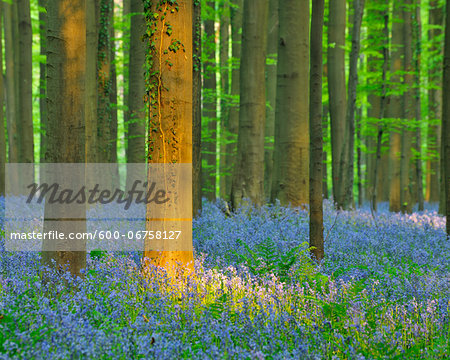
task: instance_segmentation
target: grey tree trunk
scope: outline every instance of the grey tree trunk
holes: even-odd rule
[[[344,179],[340,178],[340,174],[345,174],[349,165],[341,155],[347,153],[343,151],[346,135],[346,107],[347,103],[346,98],[345,59],[345,50],[346,4],[346,0],[329,0],[328,44],[329,44],[327,56],[328,76],[329,106],[331,134],[332,160],[332,175],[333,197],[337,207],[340,208],[344,206],[345,183]]]
[[[267,56],[269,61],[266,65],[266,100],[268,105],[266,109],[265,142],[265,161],[264,181],[265,197],[269,199],[272,186],[273,168],[273,143],[275,131],[276,90],[277,86],[277,68],[276,63],[278,47],[278,30],[279,26],[278,17],[278,12],[279,0],[269,0],[269,9],[267,47]]]
[[[265,115],[265,65],[268,7],[268,0],[244,0],[242,40],[242,51],[240,71],[240,104],[237,160],[233,176],[231,198],[233,208],[241,205],[243,199],[248,198],[253,203],[258,205],[262,204],[264,195],[264,137]]]
[[[309,233],[310,241],[310,245],[313,258],[320,262],[324,256],[323,221],[323,200],[322,195],[323,169],[324,165],[323,161],[323,137],[322,114],[322,38],[323,26],[324,4],[323,0],[312,1],[311,33],[310,44],[311,48],[310,53],[311,72],[310,77],[309,115],[310,131],[310,144],[311,148],[310,152],[309,191],[310,219],[310,229]]]
[[[5,96],[4,98],[3,70],[3,52],[2,29],[3,8],[0,5],[0,69],[2,69],[0,72],[0,124],[2,125],[0,128],[0,196],[5,196],[5,177],[6,155],[6,142],[4,122],[4,114],[3,109]]]
[[[46,138],[47,140],[46,131],[47,114],[46,105],[46,64],[41,62],[40,65],[39,95],[40,123],[40,163],[44,162],[45,157],[46,145]],[[39,14],[39,25],[40,47],[40,55],[44,57],[46,56],[46,12],[40,9]],[[39,0],[38,4],[40,8],[45,9],[46,7],[46,0]]]
[[[279,12],[279,39],[277,73],[276,130],[274,156],[274,167],[271,198],[272,203],[278,198],[282,205],[303,206],[309,203],[309,89],[307,85],[309,81],[309,1],[286,0],[280,3]]]
[[[202,159],[204,159],[202,170],[202,189],[206,198],[210,201],[215,201],[216,197],[216,164],[217,126],[217,87],[215,53],[216,49],[215,23],[215,19],[208,19],[204,21],[205,40],[203,50],[208,60],[204,62],[203,75],[203,111],[202,122],[207,124],[208,133],[203,135],[202,142]],[[208,7],[212,10],[215,17],[215,2],[208,2]]]
[[[231,89],[230,93],[231,97],[236,97],[239,95],[240,83],[240,70],[239,63],[241,55],[241,36],[243,5],[243,0],[233,0],[233,7],[230,9],[231,13],[231,26],[232,48],[232,62],[231,85]],[[237,142],[237,138],[239,123],[239,103],[234,103],[230,105],[228,123],[228,132],[227,147],[226,151],[228,155],[227,158],[227,168],[233,172],[236,162]],[[227,195],[231,195],[232,180],[232,176],[228,176],[226,179],[226,191]]]
[[[447,237],[450,237],[450,124],[450,57],[450,1],[448,0],[446,2],[445,38],[444,53],[443,94],[443,98],[442,102],[443,106],[442,127],[442,139],[444,151],[443,155],[444,161],[444,172],[443,174],[445,194],[445,202],[446,206],[445,210],[446,222],[446,229]]]
[[[130,7],[131,20],[130,21],[130,48],[129,57],[128,102],[128,111],[126,127],[127,155],[127,163],[144,163],[146,154],[145,143],[146,116],[145,105],[143,99],[146,91],[143,73],[143,67],[145,62],[146,46],[142,40],[142,36],[146,30],[145,20],[143,14],[144,9],[142,0],[131,0]],[[132,174],[130,166],[127,169],[127,178],[126,185],[128,190],[132,186],[132,182],[136,179],[136,174]]]
[[[85,126],[84,117],[85,107],[84,103],[85,97],[84,91],[86,62],[86,35],[85,0],[48,0],[47,14],[48,18],[47,47],[48,145],[45,161],[51,163],[85,163]],[[42,251],[42,260],[45,265],[52,266],[52,260],[56,261],[56,267],[67,267],[73,276],[82,276],[81,272],[86,266],[86,251]],[[86,225],[84,221],[76,221],[72,222],[64,221],[52,222],[49,226],[48,218],[63,217],[66,204],[59,206],[45,204],[44,231],[57,230],[63,233],[74,232],[74,233],[86,231]],[[42,249],[49,249],[49,244],[44,240]],[[80,218],[84,207],[78,207]]]

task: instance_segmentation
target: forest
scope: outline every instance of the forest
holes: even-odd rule
[[[0,359],[448,359],[450,350],[450,0],[0,0],[0,165]]]

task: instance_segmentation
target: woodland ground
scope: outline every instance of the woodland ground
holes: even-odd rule
[[[308,219],[306,211],[272,206],[242,210],[228,218],[220,209],[220,205],[205,203],[202,217],[194,222],[194,242],[196,258],[196,276],[181,283],[169,282],[162,272],[152,268],[148,277],[140,275],[140,254],[98,253],[89,255],[85,280],[74,280],[54,274],[52,285],[43,285],[40,276],[42,271],[38,253],[14,253],[5,251],[3,239],[0,246],[0,359],[123,359],[144,358],[167,359],[183,358],[214,359],[421,359],[445,359],[450,353],[449,311],[450,307],[450,244],[444,233],[445,221],[431,206],[427,211],[408,215],[392,214],[382,209],[373,217],[368,209],[338,213],[326,202],[325,210],[326,258],[319,269],[308,257]]]

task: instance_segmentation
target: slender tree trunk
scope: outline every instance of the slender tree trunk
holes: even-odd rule
[[[402,139],[400,121],[403,116],[401,96],[397,95],[391,95],[388,110],[388,117],[394,119],[391,127],[389,153],[389,205],[390,211],[396,212],[400,212],[401,208],[401,192],[400,171],[402,148]],[[400,80],[399,72],[403,70],[402,62],[403,48],[403,24],[399,21],[401,18],[401,4],[394,2],[394,6],[392,35],[391,58],[391,83],[398,84]]]
[[[343,151],[346,135],[346,90],[345,67],[345,50],[346,4],[346,0],[329,0],[329,7],[328,34],[328,54],[327,58],[328,74],[329,107],[330,115],[332,158],[332,175],[333,197],[337,207],[340,208],[344,206],[345,183],[345,179],[340,178],[341,174],[347,175],[348,163],[340,156],[347,153]]]
[[[279,14],[279,40],[277,74],[276,134],[274,156],[274,176],[272,186],[271,200],[279,199],[282,205],[302,206],[309,203],[309,106],[308,102],[309,94],[308,82],[309,78],[309,1],[286,0],[280,3]]]
[[[442,63],[435,60],[441,58],[443,48],[441,38],[442,31],[440,26],[443,24],[443,9],[439,5],[437,0],[430,1],[429,20],[430,29],[428,33],[429,40],[431,43],[431,54],[428,75],[429,83],[434,85],[428,89],[428,114],[427,151],[426,174],[426,192],[425,199],[429,202],[439,202],[440,182],[440,165],[439,156],[441,145],[440,133],[441,129],[440,121],[442,117],[442,94],[441,90],[442,82]]]
[[[131,0],[123,0],[123,12],[122,16],[123,20],[122,42],[123,52],[123,87],[122,91],[123,95],[123,122],[124,126],[125,138],[127,138],[127,126],[129,119],[128,103],[129,93],[129,71],[130,49],[130,14]],[[125,146],[125,150],[127,151],[127,146]]]
[[[364,0],[354,0],[354,6],[355,12],[353,17],[352,40],[352,47],[350,55],[349,75],[347,111],[346,116],[347,133],[346,140],[342,151],[341,160],[340,174],[339,178],[345,182],[345,191],[342,204],[343,208],[347,209],[351,207],[353,200],[354,166],[354,147],[355,125],[356,97],[356,93],[358,81],[358,63],[360,47],[360,33],[362,18],[364,10]],[[343,165],[347,162],[348,166]]]
[[[193,185],[193,213],[194,217],[199,216],[202,210],[201,172],[201,37],[201,1],[194,1],[193,18],[193,136],[193,157],[192,161],[193,165],[192,177]]]
[[[268,0],[244,0],[242,40],[242,53],[240,71],[240,101],[238,147],[238,153],[233,178],[231,197],[233,207],[238,207],[242,202],[247,197],[253,203],[258,205],[262,204],[264,195],[264,136],[265,114],[265,65],[268,5]]]
[[[322,168],[323,176],[323,196],[324,200],[329,198],[328,192],[329,194],[328,187],[328,173],[327,169],[328,159],[328,154],[324,149],[323,154],[323,164]],[[324,104],[322,108],[322,119],[323,135],[323,139],[327,138],[328,136],[328,106]]]
[[[444,151],[443,153],[444,163],[444,170],[443,174],[445,194],[445,202],[446,206],[445,210],[446,222],[446,229],[447,237],[450,237],[450,124],[450,108],[449,110],[450,102],[450,1],[446,0],[445,35],[444,56],[443,81],[443,98],[442,102],[443,106],[442,127],[442,139]]]
[[[203,50],[206,55],[208,60],[204,62],[203,76],[203,113],[202,122],[207,124],[208,134],[203,134],[202,143],[202,147],[204,151],[201,158],[205,160],[202,169],[202,179],[204,195],[209,201],[216,201],[216,176],[217,154],[216,150],[217,140],[217,87],[215,54],[216,48],[215,19],[208,19],[204,21],[205,41],[203,45]],[[215,14],[215,2],[208,2],[208,7],[213,10],[213,14]]]
[[[4,114],[3,109],[5,96],[4,98],[3,70],[3,43],[2,36],[3,14],[3,10],[0,5],[0,70],[0,125],[1,123],[0,132],[0,196],[5,196],[5,177],[6,155],[6,142],[4,122]]]
[[[19,161],[25,163],[34,163],[34,143],[33,130],[32,107],[32,33],[30,7],[30,0],[17,0],[18,17],[19,25],[19,81],[18,85],[19,91],[19,120],[18,124],[19,136]]]
[[[145,32],[145,20],[143,14],[144,7],[142,0],[131,0],[130,9],[131,18],[130,27],[130,51],[129,55],[128,106],[128,122],[126,123],[127,139],[127,163],[144,163],[146,154],[145,145],[146,123],[145,116],[145,105],[143,100],[146,93],[145,82],[143,75],[143,68],[145,61],[146,48],[141,38]],[[132,171],[132,166],[127,166],[127,178],[126,185],[127,189],[131,188],[133,182],[137,177]]]
[[[421,82],[420,78],[421,74],[420,72],[421,64],[420,60],[421,58],[421,46],[422,40],[421,36],[422,32],[420,12],[420,0],[417,0],[415,4],[415,18],[413,26],[414,30],[414,37],[416,42],[415,63],[415,115],[417,127],[416,128],[415,150],[416,154],[415,160],[416,180],[417,178],[418,209],[420,212],[424,210],[423,178],[421,146],[422,138],[420,122],[422,121],[421,116],[421,98],[420,94]]]
[[[220,181],[219,185],[220,193],[220,198],[225,199],[228,195],[226,192],[226,178],[229,171],[226,166],[227,162],[226,145],[226,134],[228,122],[228,112],[229,114],[228,98],[230,89],[229,86],[229,44],[230,36],[229,32],[230,22],[230,10],[227,2],[225,2],[222,7],[221,11],[220,22],[220,75],[221,79],[220,84],[220,137],[219,141],[220,147],[220,158],[219,177]]]
[[[362,113],[363,111],[362,106],[359,106],[356,111],[356,129],[357,147],[356,151],[357,155],[356,164],[357,162],[357,176],[358,182],[357,180],[358,198],[358,207],[361,208],[363,204],[363,197],[362,174],[362,149],[361,151],[362,143],[362,137],[361,133],[362,121]]]
[[[310,81],[309,121],[310,125],[310,143],[311,149],[310,153],[309,190],[310,220],[310,247],[312,247],[312,256],[319,262],[323,259],[324,255],[323,224],[323,210],[322,187],[323,177],[322,170],[324,166],[323,159],[323,136],[322,113],[322,38],[323,25],[324,5],[323,0],[312,1],[311,33],[310,44],[311,44],[310,57],[311,68]]]
[[[6,110],[8,141],[8,161],[11,163],[19,163],[19,142],[17,128],[19,113],[18,115],[17,96],[17,84],[16,79],[17,67],[17,63],[15,59],[15,47],[14,43],[16,38],[14,36],[14,17],[13,13],[15,9],[16,3],[10,4],[3,2],[5,35],[5,69]]]
[[[46,135],[47,112],[46,107],[46,62],[40,62],[39,98],[40,120],[40,163],[44,162],[45,156],[47,136]],[[39,0],[38,4],[40,8],[39,11],[39,26],[40,48],[40,55],[46,59],[46,12],[42,10],[46,8],[46,0]]]
[[[275,132],[276,91],[277,87],[277,68],[275,60],[277,59],[278,43],[278,31],[279,27],[278,16],[278,12],[279,0],[269,0],[268,34],[267,41],[267,56],[270,61],[266,65],[266,100],[268,105],[266,109],[265,140],[265,161],[264,181],[265,197],[269,199],[272,186],[273,168],[273,143]]]
[[[87,163],[96,163],[98,160],[97,135],[97,119],[98,97],[97,65],[98,57],[98,24],[99,0],[93,1],[86,1],[86,59],[85,106],[85,125],[86,129],[85,138],[85,143],[86,159]]]
[[[145,7],[148,39],[147,64],[152,63],[147,82],[153,89],[153,94],[149,104],[149,126],[153,128],[149,137],[148,149],[149,155],[148,164],[187,164],[192,165],[192,135],[193,65],[192,38],[193,18],[193,0],[187,0],[174,5],[166,2],[162,5],[154,4],[149,8],[147,2]],[[173,248],[173,239],[162,243],[161,251],[157,251],[158,243],[145,243],[144,258],[148,259],[155,265],[164,267],[170,275],[175,275],[184,270],[193,271],[193,261],[192,228],[190,223],[189,229],[184,230],[177,244]],[[172,226],[170,219],[163,219],[162,224],[163,228]],[[152,220],[147,220],[146,225],[146,230],[154,230]],[[175,191],[179,191],[185,183],[181,182],[173,185]],[[147,219],[151,216],[150,206],[147,210]],[[170,23],[171,32],[164,31]],[[179,40],[178,47],[173,45],[175,40]]]
[[[231,90],[230,94],[233,99],[239,96],[240,82],[240,68],[239,64],[241,55],[241,36],[243,5],[243,0],[233,0],[233,7],[230,9],[231,13],[231,25],[232,47],[232,62],[231,85]],[[227,168],[233,172],[236,161],[238,128],[239,126],[239,101],[236,103],[231,103],[229,111],[228,127],[227,154],[230,154],[227,158]],[[226,180],[226,191],[227,195],[231,194],[232,180],[232,176],[228,176]]]
[[[413,65],[412,23],[410,10],[411,0],[404,0],[405,8],[403,14],[404,54],[404,67],[405,71],[404,80],[407,89],[403,95],[404,107],[404,118],[408,120],[408,125],[404,126],[404,130],[402,134],[401,166],[400,169],[400,193],[401,211],[405,213],[411,213],[413,205],[411,187],[411,162],[412,156],[411,149],[413,144],[411,120],[414,120],[415,114],[415,109],[413,89],[414,84]]]
[[[85,163],[85,128],[84,117],[85,107],[84,103],[85,97],[84,91],[86,60],[86,37],[85,0],[48,0],[47,14],[48,18],[47,47],[48,145],[45,161],[49,163]],[[82,276],[81,271],[86,265],[86,251],[55,251],[55,244],[50,244],[44,240],[43,249],[47,249],[52,246],[52,251],[43,251],[42,260],[45,265],[52,266],[52,260],[55,260],[58,267],[68,266],[68,270],[75,276]],[[56,230],[66,234],[70,232],[78,233],[86,231],[86,225],[84,221],[53,221],[49,223],[48,218],[59,217],[63,218],[67,209],[67,204],[59,205],[50,205],[46,203],[45,212],[44,231]],[[85,216],[85,206],[78,206],[80,220]],[[77,244],[82,248],[84,243]],[[75,176],[80,174],[71,174]]]

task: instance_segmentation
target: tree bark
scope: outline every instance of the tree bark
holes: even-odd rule
[[[244,0],[242,39],[242,51],[240,71],[240,107],[239,118],[238,151],[237,159],[233,177],[231,201],[234,208],[238,207],[242,202],[244,198],[248,198],[253,203],[257,205],[262,204],[264,195],[264,136],[265,114],[265,63],[267,30],[268,0]]]
[[[274,162],[274,176],[272,186],[271,200],[279,199],[282,205],[303,206],[309,203],[309,89],[307,85],[309,80],[309,1],[304,1],[287,0],[280,3],[279,14],[279,40],[277,74],[276,134],[275,139]]]
[[[146,93],[144,73],[143,67],[145,62],[146,49],[141,37],[145,34],[145,20],[143,14],[144,9],[142,0],[131,0],[130,9],[131,18],[130,23],[130,48],[129,59],[128,102],[128,122],[126,123],[127,151],[127,163],[144,163],[146,154],[145,143],[146,126],[144,97]],[[131,188],[133,182],[136,178],[136,174],[132,173],[132,167],[127,167],[127,179],[126,183],[127,189]]]
[[[272,188],[273,166],[273,161],[275,126],[276,97],[277,81],[277,68],[276,64],[278,47],[278,31],[279,27],[278,16],[278,12],[279,0],[269,0],[268,34],[267,41],[267,56],[270,61],[266,65],[266,100],[268,105],[266,109],[265,140],[265,157],[264,180],[265,198],[270,198],[271,188]]]
[[[230,97],[233,99],[239,96],[240,82],[240,68],[239,64],[241,56],[241,36],[243,5],[243,0],[233,0],[233,7],[230,9],[231,13],[232,60],[231,85]],[[229,112],[228,125],[227,154],[229,154],[227,158],[227,167],[233,173],[236,162],[237,144],[239,121],[239,102],[233,102],[230,106]],[[231,194],[232,180],[232,176],[228,176],[226,180],[226,192],[228,196]]]
[[[174,5],[167,3],[162,5],[154,4],[145,8],[149,49],[147,51],[147,65],[151,65],[147,80],[151,94],[149,98],[149,121],[150,133],[148,147],[148,164],[192,164],[192,118],[193,110],[192,106],[193,94],[193,54],[192,50],[193,40],[192,34],[193,22],[193,0],[187,0]],[[183,233],[178,241],[176,249],[170,247],[170,242],[164,242],[161,252],[154,250],[146,240],[144,258],[149,260],[154,265],[164,267],[171,276],[193,271],[193,253],[192,236]],[[148,219],[152,212],[147,208],[146,230],[153,230],[152,220]],[[163,226],[170,226],[171,219],[163,219]],[[173,184],[176,192],[183,183]]]
[[[393,123],[391,127],[389,153],[389,209],[393,212],[400,212],[401,208],[401,192],[400,171],[402,147],[402,134],[401,136],[402,127],[399,120],[403,118],[401,95],[391,95],[387,114],[389,118],[393,119]],[[391,58],[391,83],[397,86],[400,82],[400,77],[399,72],[403,70],[402,58],[403,52],[403,24],[399,21],[401,18],[401,4],[395,1],[394,6],[392,35]]]
[[[427,151],[426,174],[426,192],[425,199],[429,202],[439,202],[440,184],[440,155],[441,141],[440,136],[441,126],[440,121],[442,117],[442,93],[441,89],[442,85],[442,62],[435,60],[441,58],[443,46],[440,40],[442,32],[441,27],[443,24],[443,10],[438,1],[434,0],[430,2],[429,21],[430,29],[428,33],[429,40],[431,43],[431,54],[428,75],[429,83],[433,85],[428,91],[428,112]]]
[[[47,14],[48,18],[47,45],[47,76],[48,144],[45,161],[49,163],[85,163],[85,126],[84,117],[85,107],[84,103],[85,97],[84,93],[86,62],[86,35],[85,0],[48,0]],[[52,260],[55,260],[58,267],[67,267],[73,276],[82,276],[81,272],[86,266],[86,251],[42,251],[42,260],[45,265],[52,266]],[[72,232],[77,233],[86,231],[86,223],[82,221],[70,222],[66,221],[52,222],[48,225],[48,218],[56,216],[64,218],[67,205],[50,205],[46,203],[45,210],[44,231],[57,230],[65,233]],[[47,249],[49,245],[44,239],[43,249]],[[80,219],[84,207],[79,207]],[[78,246],[84,247],[81,241]]]
[[[323,137],[322,114],[322,40],[323,25],[324,5],[323,0],[312,1],[312,7],[310,48],[310,61],[311,65],[310,84],[309,118],[310,128],[310,143],[311,149],[310,153],[309,190],[310,220],[310,244],[312,256],[319,262],[323,259],[324,255],[323,224],[323,208],[322,189],[323,175],[322,171],[323,167]]]
[[[333,197],[337,207],[341,209],[344,205],[345,184],[344,179],[340,178],[340,174],[346,174],[348,166],[348,162],[340,156],[346,154],[343,150],[346,137],[346,107],[347,103],[346,98],[345,59],[345,50],[346,4],[346,0],[329,0],[329,7],[328,36],[328,49],[327,56],[328,78],[329,103],[331,134],[332,160],[332,175]]]
[[[201,1],[194,1],[193,18],[193,136],[193,157],[192,161],[193,165],[192,177],[193,185],[193,213],[194,217],[199,216],[202,210],[201,172],[201,38]]]
[[[19,91],[19,120],[18,125],[19,137],[19,161],[23,163],[34,163],[34,143],[33,130],[32,107],[32,33],[30,7],[30,0],[17,0],[18,17],[19,25],[19,81],[18,85]]]
[[[3,55],[2,26],[3,10],[0,5],[0,70],[1,68],[0,75],[0,124],[2,125],[0,128],[0,196],[5,196],[5,178],[6,156],[6,142],[4,122],[4,114],[3,110],[4,100],[5,99],[4,95],[3,72]]]
[[[44,162],[45,156],[47,136],[46,135],[47,112],[46,107],[46,62],[40,62],[39,98],[40,122],[40,163]],[[46,11],[44,11],[46,8],[46,0],[38,0],[39,12],[39,27],[40,49],[40,55],[46,59]]]
[[[442,138],[444,153],[443,151],[444,165],[443,179],[445,192],[445,203],[446,229],[447,237],[450,238],[450,124],[450,56],[450,1],[448,0],[446,2],[445,39],[444,52],[443,81],[443,97],[442,102],[443,106],[442,123]]]
[[[216,47],[215,20],[209,18],[204,21],[205,41],[203,45],[203,51],[207,58],[203,65],[203,73],[204,77],[203,84],[203,113],[202,122],[207,124],[208,134],[203,134],[202,143],[202,147],[204,150],[202,154],[202,159],[204,159],[202,170],[202,186],[205,197],[210,201],[216,201],[216,176],[217,154],[216,150],[217,140],[217,89],[216,68],[215,55]],[[207,5],[215,16],[215,2],[208,2]]]

